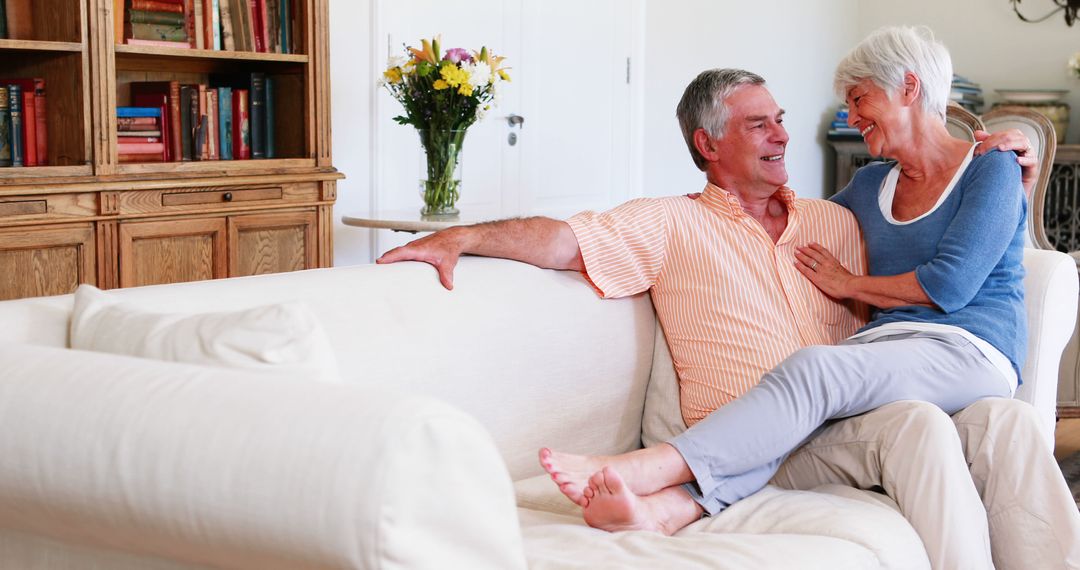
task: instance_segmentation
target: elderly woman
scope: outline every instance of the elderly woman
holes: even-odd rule
[[[789,453],[829,420],[857,415],[899,400],[922,400],[953,414],[983,398],[1010,398],[1017,387],[1025,356],[1026,334],[1022,260],[1026,207],[1016,155],[994,150],[975,156],[973,144],[951,137],[944,124],[952,71],[949,53],[925,31],[898,27],[879,30],[860,43],[837,67],[834,86],[849,105],[849,123],[861,131],[872,155],[893,159],[861,168],[847,188],[832,199],[854,212],[864,232],[871,275],[853,276],[823,247],[810,243],[797,254],[799,270],[828,296],[860,300],[877,308],[870,323],[838,346],[813,346],[796,352],[763,377],[757,386],[667,443],[616,457],[582,457],[541,450],[541,461],[567,495],[584,507],[588,524],[609,530],[642,529],[672,532],[706,514],[713,514],[763,487]],[[955,491],[972,495],[978,514],[972,520],[944,522],[950,514],[933,512],[934,505],[923,505],[913,521],[936,567],[991,567],[984,513],[974,486]],[[1064,542],[1076,541],[1077,515],[1062,481],[1030,481],[1047,489],[1045,496],[1062,504],[1033,506],[1057,513],[1051,519],[1067,521]],[[981,526],[982,542],[953,549],[947,544],[956,524]],[[1044,531],[1024,525],[1040,517],[1012,517],[998,530],[1021,537]],[[598,471],[582,486],[579,473],[590,469]],[[1065,553],[1076,545],[1058,544],[1057,552]]]

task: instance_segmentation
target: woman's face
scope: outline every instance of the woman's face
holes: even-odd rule
[[[859,129],[872,156],[892,156],[889,152],[891,142],[895,145],[899,142],[896,138],[901,123],[900,114],[903,106],[898,97],[890,97],[888,93],[870,79],[863,79],[847,90],[847,102],[849,109],[848,122],[849,126]]]

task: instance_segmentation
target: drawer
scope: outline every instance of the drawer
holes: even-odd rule
[[[7,196],[0,197],[0,224],[23,221],[57,221],[74,220],[96,216],[98,211],[97,202],[97,193],[71,193],[69,194],[50,194]]]
[[[235,186],[219,186],[198,188],[135,190],[114,193],[116,202],[116,214],[123,215],[199,212],[213,212],[256,207],[295,206],[319,201],[319,183],[304,183]]]

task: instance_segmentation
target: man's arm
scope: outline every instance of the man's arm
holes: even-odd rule
[[[542,268],[584,271],[584,265],[576,236],[566,222],[544,217],[520,218],[451,228],[429,235],[387,252],[375,262],[381,264],[402,261],[420,261],[428,263],[436,268],[441,283],[448,290],[453,289],[453,271],[461,254],[468,254],[509,259],[525,262]]]

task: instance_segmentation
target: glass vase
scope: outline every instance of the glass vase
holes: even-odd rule
[[[424,204],[421,212],[421,216],[450,216],[460,213],[455,205],[460,196],[460,155],[464,138],[466,133],[465,129],[446,130],[432,129],[417,129],[425,153],[426,177],[420,180],[420,194]]]

